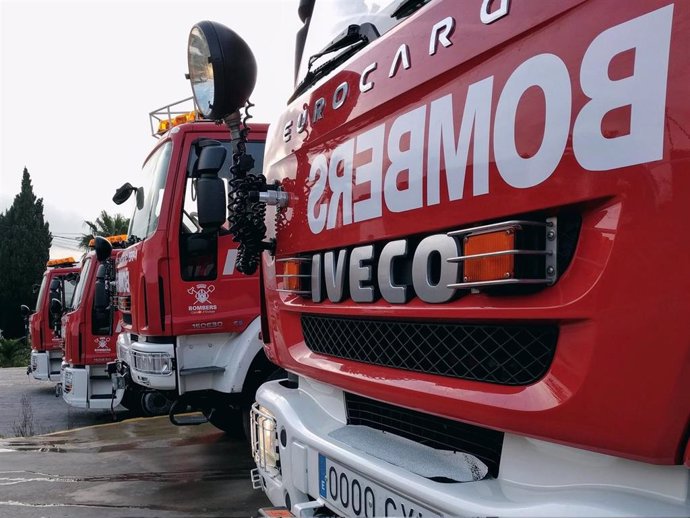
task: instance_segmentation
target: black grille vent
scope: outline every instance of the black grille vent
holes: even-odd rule
[[[366,363],[450,377],[508,385],[524,385],[535,382],[547,372],[554,355],[559,329],[553,325],[536,325],[520,326],[379,320],[302,315],[302,327],[306,345],[311,350],[318,353]]]
[[[394,434],[437,449],[461,452],[474,455],[487,465],[490,475],[495,478],[498,474],[503,440],[503,432],[484,428],[407,409],[346,393],[348,424],[355,425],[362,425]]]

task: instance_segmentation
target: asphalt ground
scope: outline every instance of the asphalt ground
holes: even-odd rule
[[[122,407],[117,407],[113,415],[110,411],[79,409],[67,405],[61,397],[55,397],[55,382],[39,381],[26,374],[26,368],[21,368],[0,368],[0,437],[12,437],[25,433],[32,435],[42,434],[65,430],[96,424],[102,424],[131,417],[128,411]]]
[[[117,410],[115,423],[110,412],[78,410],[67,406],[61,398],[55,398],[52,384],[25,379],[21,369],[0,369],[0,431],[5,437],[0,440],[0,517],[100,518],[133,517],[240,517],[257,516],[257,508],[270,505],[262,493],[251,488],[249,472],[254,466],[247,443],[229,438],[210,424],[182,427],[173,426],[166,417],[128,419],[127,411]],[[22,396],[30,401],[34,427],[42,432],[64,428],[74,429],[29,437],[15,437],[17,423],[25,422],[26,403],[22,403]]]

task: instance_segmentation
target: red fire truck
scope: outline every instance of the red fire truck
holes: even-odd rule
[[[85,255],[82,261],[78,285],[62,319],[62,334],[65,343],[61,379],[61,390],[63,398],[70,406],[81,408],[104,409],[113,409],[121,403],[125,392],[122,388],[113,391],[113,383],[106,367],[107,363],[114,360],[116,356],[115,344],[121,328],[121,317],[113,303],[112,284],[114,280],[114,258],[121,253],[121,249],[126,241],[126,235],[105,238],[97,237],[89,244],[93,249]],[[108,258],[113,247],[117,247],[113,258]],[[134,408],[131,403],[125,405],[129,408]]]
[[[130,225],[128,246],[117,260],[117,298],[123,321],[123,331],[117,342],[117,362],[110,368],[128,383],[158,391],[173,402],[169,418],[176,425],[197,424],[208,421],[227,432],[243,436],[248,430],[249,411],[257,387],[277,368],[266,359],[260,337],[258,276],[243,276],[235,267],[238,251],[226,224],[225,191],[237,152],[232,146],[226,130],[210,121],[197,120],[194,113],[178,113],[175,108],[165,107],[151,114],[160,114],[159,142],[144,163],[140,188],[127,183],[117,191],[113,201],[123,203],[134,192],[137,201]],[[267,126],[255,124],[249,141],[241,143],[242,150],[248,150],[260,161],[256,166],[260,171]],[[222,204],[219,212],[212,213],[196,201],[209,196]],[[191,408],[203,413],[181,416]]]
[[[28,328],[31,346],[31,355],[30,364],[27,370],[35,379],[45,381],[60,381],[60,367],[62,362],[64,341],[60,330],[61,310],[71,299],[77,282],[79,269],[73,256],[59,259],[49,260],[39,288],[35,311],[32,315],[28,306],[22,305],[21,310],[24,318],[28,320]]]
[[[690,101],[690,3],[670,0],[562,0],[557,2],[465,0],[355,2],[306,0],[299,2],[304,27],[297,40],[297,87],[284,113],[272,124],[263,165],[268,180],[261,190],[230,192],[244,212],[241,242],[247,260],[236,267],[251,272],[260,253],[263,262],[266,355],[291,373],[288,381],[267,383],[259,389],[253,415],[253,449],[258,468],[256,480],[274,503],[304,517],[321,511],[344,516],[442,516],[689,515],[690,342],[687,336],[689,277],[677,265],[687,253],[685,204],[690,191]],[[208,21],[195,25],[189,39],[191,85],[204,114],[220,120],[244,104],[255,76],[250,53],[236,34]],[[263,202],[271,203],[265,222],[256,221]],[[240,70],[227,78],[228,59]]]

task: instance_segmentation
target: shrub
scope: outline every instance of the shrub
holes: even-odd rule
[[[18,339],[8,339],[0,338],[0,367],[25,367],[29,365],[30,359],[30,349],[28,345],[26,345],[24,338]]]

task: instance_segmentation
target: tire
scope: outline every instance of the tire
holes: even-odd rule
[[[148,417],[166,415],[169,413],[172,403],[159,392],[155,391],[145,391],[140,393],[139,404],[141,415]]]
[[[207,416],[210,423],[227,434],[231,438],[249,441],[249,407],[244,407],[238,408],[225,407],[213,409]]]
[[[126,388],[121,401],[120,405],[122,406],[134,414],[138,415],[141,412],[140,405],[139,391],[136,391],[129,388]]]

